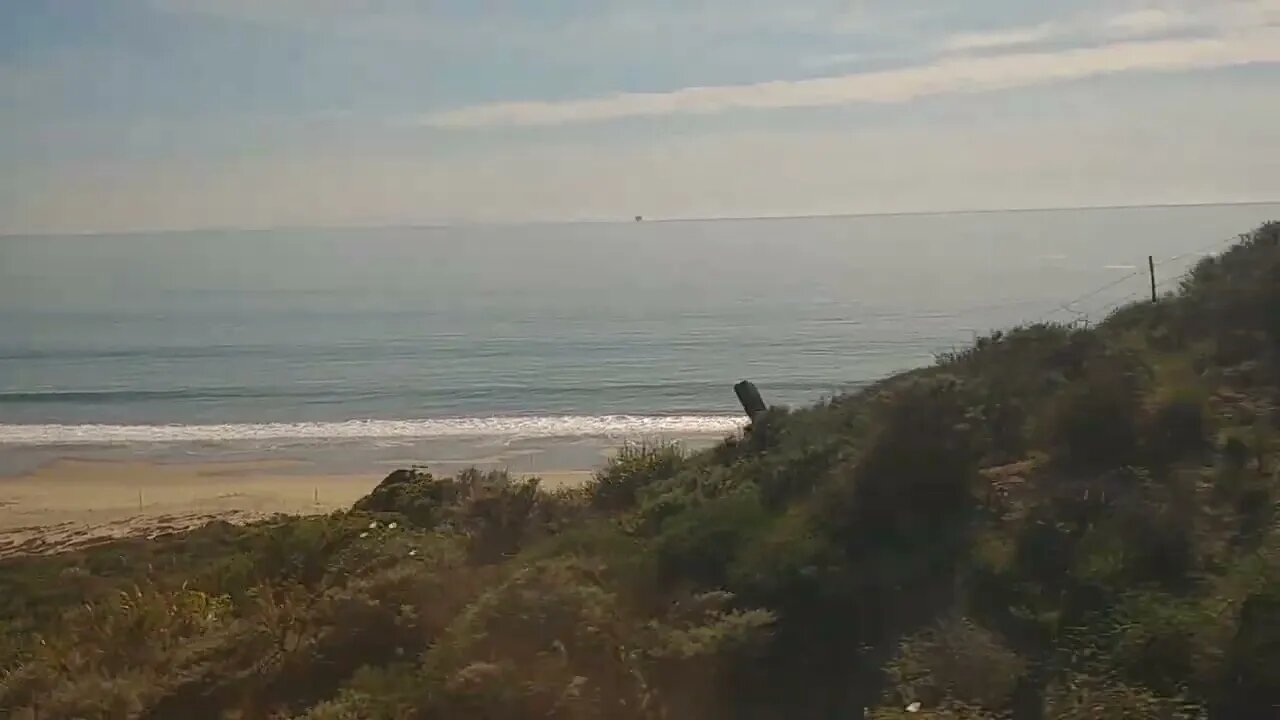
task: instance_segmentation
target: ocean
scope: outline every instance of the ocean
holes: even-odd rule
[[[894,372],[922,365],[990,330],[1040,320],[1097,322],[1120,303],[1150,296],[1146,257],[1154,255],[1162,293],[1197,260],[1266,220],[1280,219],[1280,204],[822,218],[364,229],[303,229],[0,238],[0,455],[150,447],[285,449],[335,442],[412,445],[424,441],[469,438],[505,447],[544,438],[723,435],[742,424],[732,385],[743,378],[754,380],[769,403],[799,405],[840,393]]]

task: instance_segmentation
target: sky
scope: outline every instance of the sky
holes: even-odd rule
[[[0,233],[93,232],[197,228],[503,222],[890,212],[1280,200],[1280,0],[537,0],[0,0]]]

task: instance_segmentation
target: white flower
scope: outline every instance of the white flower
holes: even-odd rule
[[[905,709],[907,713],[915,713],[919,712],[922,706],[921,702],[916,701],[907,705]]]
[[[408,554],[409,554],[410,557],[415,557],[417,554],[417,550],[410,550]]]
[[[359,537],[363,539],[369,537],[369,532],[365,531],[367,532],[364,532],[360,533]]]
[[[392,522],[387,525],[387,528],[393,530],[397,528],[398,527],[398,523],[394,522]]]
[[[376,520],[371,522],[367,527],[371,530],[377,529],[379,525],[377,521]]]

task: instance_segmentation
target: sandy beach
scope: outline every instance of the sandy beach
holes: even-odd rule
[[[196,527],[211,521],[249,522],[277,514],[308,515],[349,508],[352,503],[367,493],[387,474],[381,467],[369,472],[327,473],[310,462],[290,460],[259,460],[193,463],[59,459],[20,475],[0,478],[0,557],[64,551],[126,536],[152,536]],[[539,471],[544,487],[551,489],[582,484],[592,475],[588,470]]]

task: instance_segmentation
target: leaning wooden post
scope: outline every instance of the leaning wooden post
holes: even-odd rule
[[[1154,259],[1153,256],[1149,256],[1149,266],[1152,303],[1158,303],[1156,276],[1155,275]]]
[[[751,381],[744,380],[734,386],[734,390],[748,418],[754,422],[757,416],[767,411],[767,407],[755,385]]]

